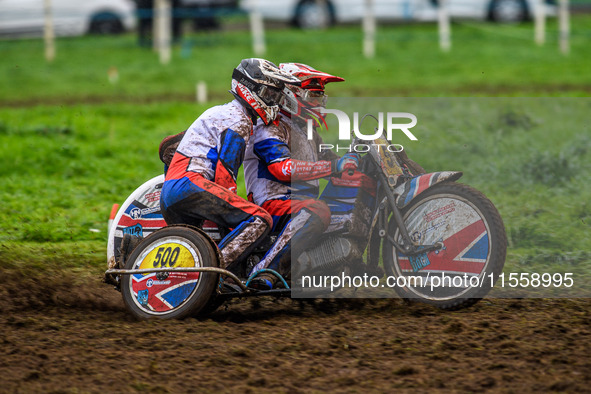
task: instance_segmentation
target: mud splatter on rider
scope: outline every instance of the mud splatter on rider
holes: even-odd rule
[[[255,126],[255,134],[247,148],[244,166],[247,191],[249,199],[269,212],[273,218],[273,231],[280,233],[275,243],[265,256],[252,270],[251,274],[263,269],[271,269],[289,277],[292,255],[298,255],[297,246],[307,245],[325,231],[330,222],[330,211],[325,202],[318,200],[319,190],[319,179],[349,169],[356,169],[358,164],[357,154],[349,153],[341,158],[328,149],[320,153],[317,147],[323,142],[316,130],[324,122],[317,108],[326,105],[325,87],[327,83],[345,81],[342,78],[322,72],[304,64],[292,63],[280,64],[280,69],[298,78],[301,82],[301,87],[291,85],[286,87],[286,94],[281,106],[281,114],[276,123],[267,125],[260,122]],[[253,286],[263,289],[273,288],[277,279],[273,274],[262,272],[252,281]],[[313,141],[308,140],[306,125],[307,119],[313,119],[315,124]]]
[[[235,269],[266,235],[272,224],[272,219],[264,209],[236,195],[236,179],[243,160],[246,146],[253,132],[253,126],[259,117],[263,124],[272,124],[279,112],[278,104],[282,97],[285,84],[300,84],[298,79],[280,70],[275,64],[263,59],[243,59],[233,72],[231,93],[236,97],[233,101],[209,109],[196,119],[186,132],[165,139],[161,145],[161,158],[175,152],[167,169],[161,196],[161,211],[167,224],[190,224],[198,226],[205,220],[209,220],[224,228],[232,229],[219,244],[222,257],[221,267],[231,270]],[[178,147],[174,151],[174,146],[178,141]]]

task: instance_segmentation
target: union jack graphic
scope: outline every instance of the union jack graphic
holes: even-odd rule
[[[159,209],[159,202],[154,206],[146,205],[137,200],[128,205],[124,213],[116,224],[116,229],[113,241],[115,254],[119,250],[123,235],[127,233],[144,238],[155,231],[166,226],[166,223]],[[143,211],[146,212],[146,210],[154,211],[144,214],[140,213]]]
[[[479,275],[484,269],[487,259],[489,251],[489,244],[488,233],[482,220],[479,220],[454,233],[448,238],[443,240],[444,247],[442,250],[432,251],[427,254],[428,263],[419,272],[458,274]],[[419,271],[414,269],[408,257],[400,253],[398,255],[399,265],[402,271],[410,273]]]
[[[156,274],[136,274],[132,275],[132,290],[139,303],[149,310],[156,312],[165,312],[175,308],[182,304],[192,293],[198,284],[199,278],[199,273],[170,272],[166,278],[159,280]]]
[[[158,229],[167,226],[159,210],[157,211],[142,215],[137,216],[135,213],[137,211],[141,212],[141,210],[150,208],[138,201],[135,201],[128,206],[124,214],[116,225],[118,229],[135,226],[139,224],[145,232],[150,233]]]

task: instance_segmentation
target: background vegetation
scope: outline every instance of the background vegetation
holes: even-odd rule
[[[541,268],[555,272],[576,272],[583,281],[590,275],[591,239],[589,228],[591,221],[591,133],[586,119],[591,103],[586,97],[591,91],[591,53],[588,49],[591,33],[591,17],[574,16],[570,56],[559,54],[554,21],[549,22],[548,43],[542,47],[533,45],[533,27],[528,24],[509,26],[470,23],[454,24],[452,52],[439,52],[435,25],[379,26],[377,56],[370,61],[361,56],[361,33],[358,26],[340,27],[325,31],[267,30],[268,58],[276,62],[300,61],[347,78],[346,83],[330,85],[330,95],[344,97],[397,97],[552,96],[556,99],[478,101],[464,120],[461,116],[474,100],[452,100],[445,117],[436,110],[426,119],[419,143],[412,145],[411,156],[429,170],[458,169],[465,171],[463,181],[485,192],[498,207],[505,221],[510,243],[506,272],[540,272]],[[189,35],[174,51],[171,65],[161,66],[155,52],[137,47],[135,36],[58,39],[56,61],[46,64],[41,40],[0,41],[0,185],[0,267],[24,270],[61,267],[99,272],[105,265],[108,214],[113,203],[121,203],[133,189],[162,170],[156,151],[162,137],[183,130],[206,108],[231,99],[227,92],[231,71],[242,57],[252,57],[249,35],[239,30]],[[195,83],[207,81],[211,101],[201,106],[195,103]],[[109,73],[118,75],[117,82],[109,82]]]

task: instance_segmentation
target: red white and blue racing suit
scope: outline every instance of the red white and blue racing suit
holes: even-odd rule
[[[253,137],[247,146],[244,167],[246,186],[249,200],[262,207],[271,214],[273,221],[273,232],[281,231],[275,243],[265,256],[253,269],[251,274],[265,268],[273,269],[284,275],[289,274],[292,254],[298,255],[299,246],[310,245],[310,241],[324,232],[330,223],[330,211],[326,203],[317,199],[319,192],[319,178],[326,177],[334,172],[333,160],[339,157],[330,151],[320,154],[316,151],[322,140],[315,131],[314,140],[308,140],[305,125],[299,118],[291,118],[281,115],[277,122],[268,126],[259,121],[255,128]]]
[[[253,130],[253,122],[247,111],[238,101],[236,100],[229,103],[211,108],[203,113],[190,127],[185,133],[167,170],[161,194],[161,210],[167,224],[190,224],[199,226],[203,220],[210,220],[222,227],[233,230],[218,244],[223,258],[222,267],[232,270],[262,239],[268,232],[272,223],[271,217],[265,210],[235,194],[237,173],[244,159],[245,149]]]

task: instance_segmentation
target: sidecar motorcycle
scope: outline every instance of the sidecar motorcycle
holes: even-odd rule
[[[344,271],[371,275],[397,285],[389,289],[394,295],[427,303],[445,309],[455,309],[470,306],[485,296],[494,285],[504,266],[507,243],[503,222],[496,208],[482,193],[457,181],[463,173],[452,171],[423,173],[410,165],[406,155],[380,148],[391,144],[383,137],[376,139],[362,158],[358,169],[330,179],[320,196],[331,209],[331,224],[321,239],[297,258],[297,263],[307,273],[338,273]],[[279,288],[265,291],[249,287],[253,277],[268,270],[262,270],[250,277],[248,273],[259,262],[277,237],[273,234],[247,258],[239,272],[230,272],[219,267],[220,255],[217,245],[227,230],[207,221],[199,228],[188,225],[167,226],[160,212],[160,192],[165,177],[160,174],[137,188],[120,207],[110,226],[108,241],[108,268],[104,279],[121,291],[126,308],[139,319],[175,319],[210,313],[230,298],[256,296],[292,296],[296,286],[295,278],[285,278],[275,271],[270,272],[279,278]],[[314,293],[302,293],[311,296],[331,296],[330,292],[316,289]]]

